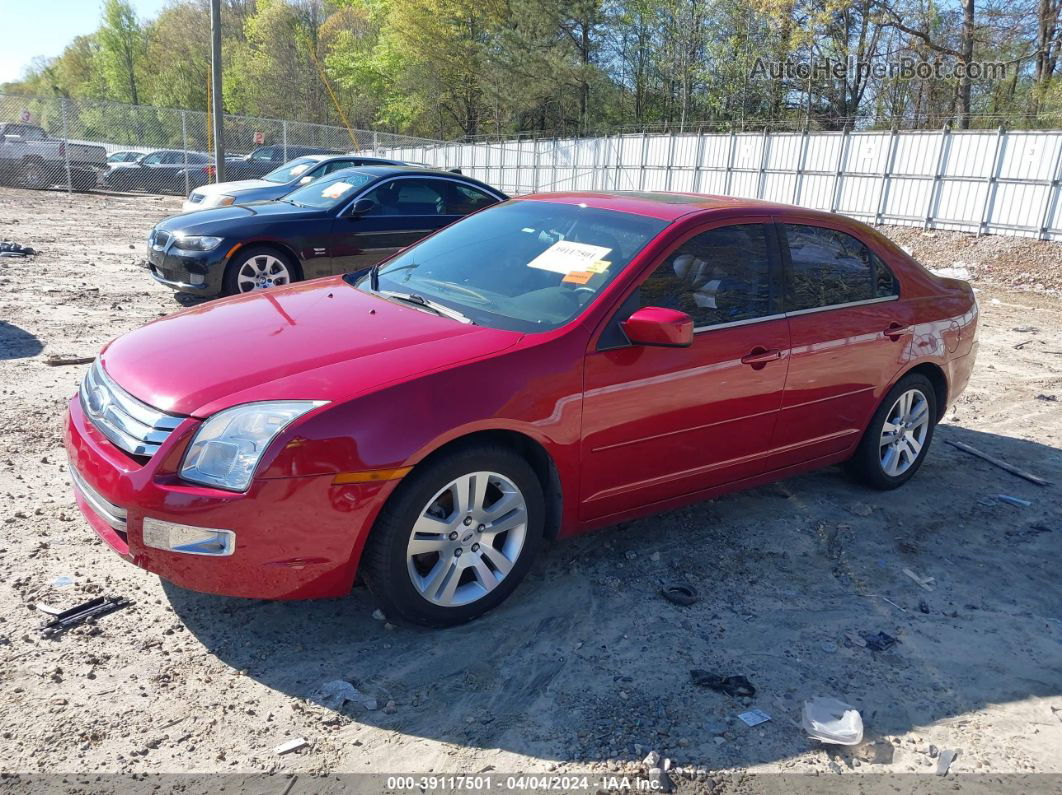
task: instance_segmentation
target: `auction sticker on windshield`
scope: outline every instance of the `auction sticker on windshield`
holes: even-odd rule
[[[324,188],[321,192],[321,198],[335,199],[340,198],[349,190],[355,186],[341,181],[332,183]]]
[[[591,271],[591,266],[595,263],[604,259],[606,255],[610,253],[611,248],[570,241],[559,241],[528,263],[528,267],[541,269],[567,275],[574,272]]]

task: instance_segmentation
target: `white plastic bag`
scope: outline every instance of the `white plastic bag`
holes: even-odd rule
[[[848,704],[831,697],[816,697],[805,701],[802,721],[802,725],[810,737],[825,743],[845,745],[858,745],[863,739],[863,724],[859,712]]]

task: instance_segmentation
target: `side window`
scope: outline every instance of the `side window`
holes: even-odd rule
[[[163,164],[174,165],[183,165],[184,161],[184,157],[183,153],[175,152],[166,153],[162,161]],[[193,157],[189,156],[189,162],[195,162]]]
[[[315,178],[339,170],[352,167],[356,164],[353,160],[339,160],[326,163],[320,171],[311,172]]]
[[[30,126],[23,127],[23,136],[26,140],[35,141],[41,141],[46,140],[47,136],[42,128]]]
[[[451,183],[449,193],[446,210],[447,214],[456,215],[466,215],[487,206],[497,203],[497,199],[474,187]]]
[[[696,328],[764,317],[771,314],[771,280],[767,224],[741,224],[714,229],[696,236],[680,246],[640,286],[640,306],[658,306],[680,310],[693,317]]]
[[[275,147],[264,147],[255,151],[252,155],[251,159],[254,161],[271,161],[275,159]]]
[[[891,271],[868,247],[851,235],[831,229],[786,223],[784,229],[789,248],[791,267],[786,292],[786,310],[793,311],[823,307],[898,295],[898,285]]]
[[[367,193],[364,198],[372,199],[378,206],[374,214],[411,216],[424,215],[435,215],[444,214],[445,204],[443,197],[437,188],[431,181],[422,179],[400,179],[390,181]]]
[[[157,152],[149,155],[142,161],[144,165],[153,165],[161,163],[163,159],[164,153]]]

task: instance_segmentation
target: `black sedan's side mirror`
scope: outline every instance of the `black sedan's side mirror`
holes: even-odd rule
[[[357,200],[352,206],[348,214],[352,218],[356,218],[374,211],[378,205],[373,199],[363,198]]]

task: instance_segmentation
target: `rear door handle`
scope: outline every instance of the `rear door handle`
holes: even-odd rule
[[[768,350],[761,347],[755,347],[752,351],[741,358],[741,363],[751,365],[764,364],[782,358],[782,352],[776,349]]]
[[[883,332],[883,335],[895,341],[902,336],[911,332],[912,331],[912,327],[908,325],[906,326],[896,322],[892,322]]]

